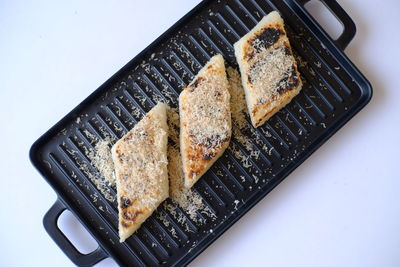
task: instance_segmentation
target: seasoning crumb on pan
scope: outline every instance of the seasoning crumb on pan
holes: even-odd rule
[[[228,81],[230,85],[231,103],[230,102],[232,117],[232,124],[233,138],[238,141],[241,146],[242,146],[249,152],[250,156],[246,156],[232,141],[229,149],[237,159],[241,161],[243,167],[248,168],[252,166],[250,159],[251,156],[256,159],[258,159],[260,151],[256,151],[253,145],[253,140],[248,137],[243,131],[249,131],[256,136],[258,135],[250,125],[246,119],[247,113],[247,109],[245,97],[240,75],[238,70],[228,66],[227,71]]]
[[[89,154],[87,155],[91,161],[92,165],[97,169],[108,183],[108,185],[115,186],[115,175],[114,166],[111,153],[111,147],[114,142],[109,136],[104,139],[97,142],[94,148],[94,150],[90,150]]]
[[[177,234],[176,233],[176,229],[172,226],[170,227],[171,224],[166,215],[165,212],[160,212],[157,214],[157,218],[162,222],[164,226],[168,228],[169,232],[171,233],[174,238],[178,238]]]
[[[96,187],[107,200],[111,202],[115,201],[115,197],[111,191],[110,186],[115,186],[115,182],[114,167],[112,162],[110,149],[114,142],[112,138],[108,135],[104,140],[100,140],[86,129],[83,131],[87,137],[91,139],[90,144],[97,142],[94,147],[89,149],[81,143],[80,143],[85,154],[90,160],[89,164],[85,161],[80,160],[77,155],[77,151],[67,149],[67,151],[76,163],[80,171],[82,171]],[[72,172],[71,176],[76,179],[76,174]],[[91,164],[95,169],[94,172],[90,167]]]

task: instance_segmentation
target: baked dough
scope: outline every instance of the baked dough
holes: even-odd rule
[[[228,146],[231,138],[231,119],[229,86],[226,75],[224,60],[221,55],[216,55],[203,67],[191,83],[181,93],[179,98],[180,118],[180,147],[182,158],[183,169],[185,180],[184,184],[186,188],[192,187],[198,180],[213,164],[223,153]]]
[[[166,112],[167,104],[159,103],[139,122],[123,137],[112,147],[112,156],[115,168],[119,217],[119,230],[120,242],[123,242],[137,230],[141,225],[153,212],[159,205],[163,201],[169,196],[169,186],[167,164],[167,153],[168,131]]]
[[[234,44],[235,54],[237,61],[239,65],[248,108],[251,120],[254,127],[258,127],[263,124],[272,116],[292,100],[301,90],[302,84],[295,60],[284,28],[284,22],[278,12],[274,11],[266,16],[247,34]]]

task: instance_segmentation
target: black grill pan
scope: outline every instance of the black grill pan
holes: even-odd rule
[[[343,50],[355,35],[355,24],[335,0],[322,1],[344,25],[344,31],[338,40],[333,41],[306,11],[304,5],[306,1],[286,0],[219,0],[202,2],[119,71],[34,143],[30,152],[30,158],[33,164],[58,194],[58,199],[45,216],[44,227],[57,244],[76,265],[90,266],[107,257],[113,257],[118,264],[128,266],[186,265],[190,262],[286,177],[342,126],[367,104],[373,93],[369,83],[344,54]],[[84,152],[93,146],[91,135],[103,138],[107,135],[120,139],[158,100],[167,101],[172,107],[177,107],[177,96],[213,54],[221,53],[229,65],[236,66],[232,44],[251,29],[266,14],[273,10],[278,10],[284,18],[289,39],[299,61],[299,67],[304,85],[303,90],[290,104],[274,116],[254,133],[249,133],[259,157],[254,157],[233,138],[231,145],[236,146],[244,156],[249,156],[248,169],[228,150],[195,186],[195,190],[202,196],[204,201],[218,216],[213,220],[205,216],[207,222],[202,225],[190,221],[190,232],[168,211],[161,207],[143,225],[138,232],[124,243],[118,241],[117,202],[107,200],[88,178],[93,168]],[[87,255],[80,254],[57,227],[58,216],[66,209],[72,211],[79,220],[99,243],[98,249]],[[167,226],[156,215],[164,213]],[[78,164],[88,165],[86,172],[79,169]]]

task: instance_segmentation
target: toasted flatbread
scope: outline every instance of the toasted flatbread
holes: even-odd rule
[[[253,126],[257,127],[263,124],[272,116],[293,99],[301,90],[302,84],[295,60],[284,27],[284,22],[278,12],[274,11],[266,16],[247,34],[234,44],[236,58],[239,65],[242,78],[242,82],[245,92],[248,109]]]
[[[224,58],[220,55],[216,55],[203,67],[194,79],[181,93],[179,98],[180,118],[180,147],[186,188],[192,187],[198,180],[212,165],[223,153],[229,144],[232,130],[231,125],[230,98],[228,83],[225,70]]]
[[[115,168],[119,217],[119,233],[121,242],[133,234],[141,225],[153,212],[159,205],[163,201],[169,196],[169,186],[167,164],[167,153],[168,131],[166,112],[167,104],[159,103],[139,122],[133,128],[112,147],[112,156]]]

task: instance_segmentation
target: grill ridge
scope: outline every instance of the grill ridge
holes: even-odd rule
[[[329,41],[323,35],[314,33],[303,23],[304,15],[297,14],[287,0],[222,0],[218,1],[204,1],[198,9],[172,30],[142,53],[108,81],[82,105],[42,138],[39,147],[32,155],[38,158],[34,163],[57,191],[70,190],[60,196],[75,213],[79,213],[85,225],[92,226],[91,218],[99,218],[96,222],[102,229],[89,228],[101,237],[100,241],[109,253],[114,255],[120,265],[182,265],[187,263],[214,239],[224,231],[257,201],[277,184],[318,146],[367,103],[370,87],[360,87],[364,79],[340,53],[326,49],[324,44]],[[108,137],[115,141],[128,131],[159,101],[167,102],[173,107],[177,107],[179,93],[215,53],[222,53],[228,65],[237,67],[233,53],[233,44],[253,27],[266,14],[273,10],[279,10],[284,19],[288,36],[297,59],[303,83],[303,89],[296,98],[261,127],[255,129],[251,127],[239,130],[251,141],[252,151],[240,139],[233,136],[230,146],[223,155],[194,187],[194,191],[200,195],[204,204],[216,217],[197,211],[197,219],[205,222],[193,221],[183,208],[176,207],[175,214],[165,205],[161,205],[132,238],[121,244],[118,241],[118,222],[117,203],[102,195],[88,176],[99,172],[91,163],[87,152],[95,149],[96,142]],[[115,197],[116,189],[107,185],[111,196]],[[80,164],[87,164],[85,171],[80,169]],[[169,199],[165,203],[174,206],[174,202]],[[77,201],[85,202],[76,206]],[[246,122],[251,124],[247,115]]]

